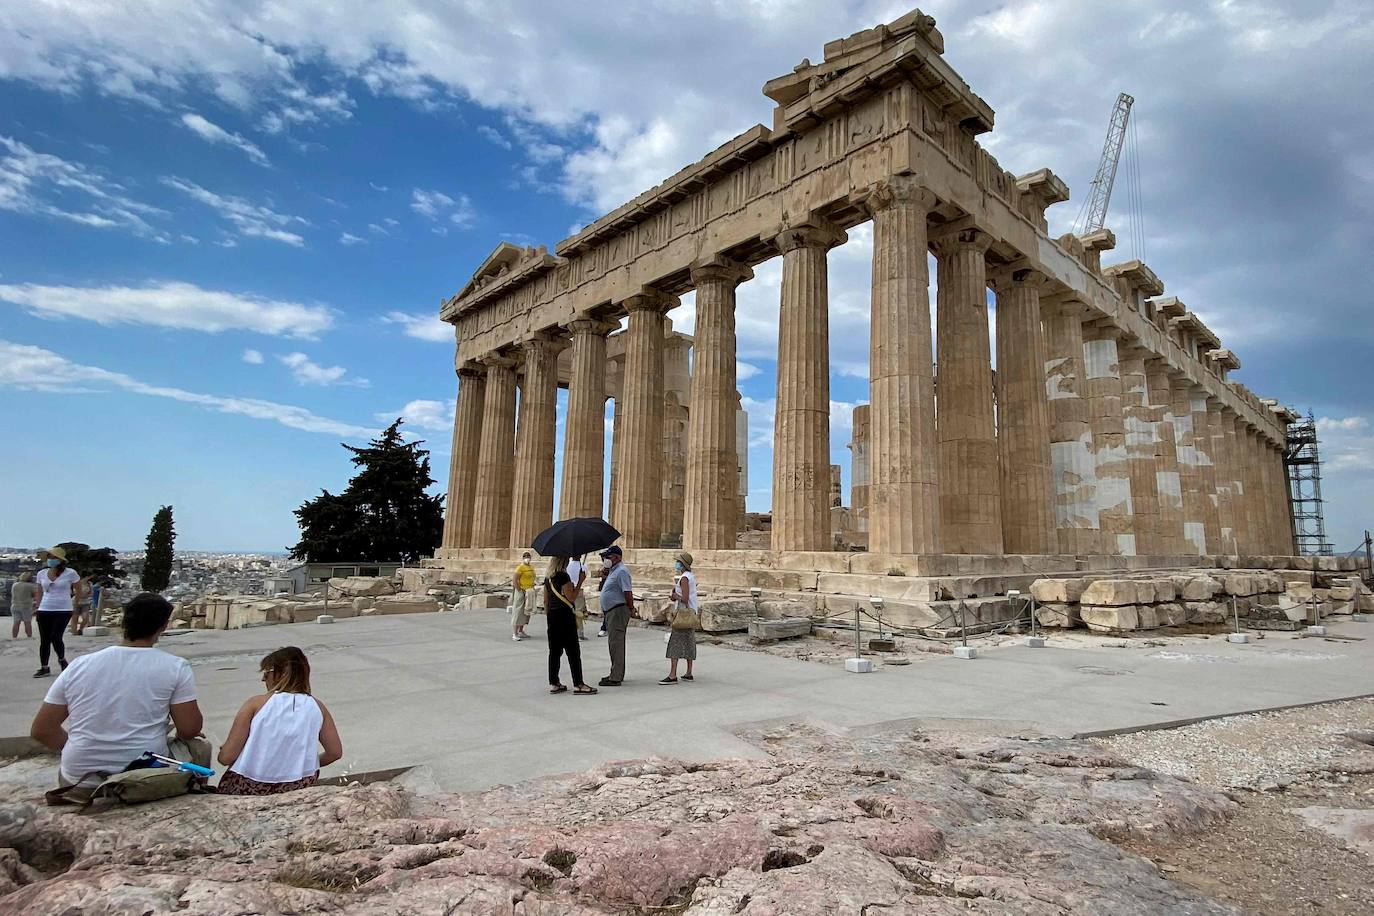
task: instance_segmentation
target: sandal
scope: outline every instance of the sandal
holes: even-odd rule
[[[552,694],[556,694],[564,692],[567,692],[568,688],[560,683],[556,685],[551,686],[549,692]]]
[[[678,678],[672,677],[665,677],[658,682],[659,684],[664,685],[676,684],[678,682]]]
[[[586,695],[597,694],[598,690],[586,684],[576,686],[574,690],[574,694]]]
[[[694,680],[694,676],[690,674],[685,674],[681,676],[682,681],[683,680],[691,681]]]

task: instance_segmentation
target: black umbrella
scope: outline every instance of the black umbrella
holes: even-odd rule
[[[532,548],[542,556],[577,557],[607,548],[620,537],[620,533],[602,518],[573,518],[560,521],[535,536],[531,544]]]

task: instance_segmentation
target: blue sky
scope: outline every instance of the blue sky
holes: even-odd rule
[[[445,481],[454,383],[451,332],[433,316],[500,239],[549,245],[772,113],[758,88],[831,40],[904,13],[906,4],[879,2],[613,3],[590,12],[548,4],[461,5],[150,0],[144,11],[11,0],[0,13],[0,400],[10,424],[0,492],[0,545],[73,540],[137,548],[159,504],[173,503],[184,549],[282,549],[297,538],[291,510],[322,487],[341,488],[351,470],[338,441],[357,441],[399,414],[434,447],[434,477]],[[1374,331],[1368,312],[1368,253],[1374,246],[1374,103],[1353,88],[1374,84],[1368,53],[1374,32],[1359,3],[1137,3],[1121,11],[1096,4],[928,4],[946,37],[947,59],[997,111],[997,129],[982,141],[1015,173],[1049,166],[1074,189],[1074,201],[1051,210],[1052,232],[1066,231],[1089,182],[1116,91],[1136,95],[1146,234],[1136,240],[1116,213],[1121,259],[1140,251],[1164,281],[1241,355],[1239,378],[1258,392],[1323,418],[1331,539],[1344,550],[1374,521],[1374,410],[1364,372]],[[862,226],[832,256],[832,453],[847,469],[848,411],[866,398],[869,235]],[[751,413],[751,508],[768,507],[777,261],[740,289],[741,388]],[[672,318],[690,331],[691,297]]]

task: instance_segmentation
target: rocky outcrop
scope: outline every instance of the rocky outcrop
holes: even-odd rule
[[[1062,740],[963,739],[906,730],[855,739],[795,724],[744,735],[764,752],[761,758],[694,764],[658,759],[609,764],[584,773],[462,795],[416,797],[393,785],[322,787],[269,798],[190,797],[84,816],[39,805],[40,761],[23,761],[0,769],[0,911],[43,916],[78,913],[217,914],[236,912],[400,916],[411,913],[561,915],[667,911],[695,914],[782,914],[986,912],[1044,914],[1217,914],[1234,912],[1164,878],[1152,863],[1114,846],[1111,839],[1166,840],[1214,825],[1235,807],[1223,794],[1129,765],[1088,743]]]

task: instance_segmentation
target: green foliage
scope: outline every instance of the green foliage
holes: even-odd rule
[[[92,548],[86,544],[78,542],[64,542],[56,545],[66,552],[69,567],[75,570],[86,580],[97,583],[123,579],[128,573],[119,567],[117,552],[111,548]]]
[[[172,506],[163,506],[156,512],[145,546],[145,558],[140,580],[140,585],[143,590],[149,592],[160,592],[168,587],[173,561],[173,547],[175,536]]]
[[[335,495],[325,490],[295,511],[302,533],[300,542],[291,549],[291,557],[308,562],[374,561],[381,562],[411,561],[431,554],[442,540],[444,496],[430,496],[424,491],[435,482],[430,475],[429,451],[420,447],[424,442],[404,442],[398,430],[403,422],[400,418],[364,447],[342,446],[352,454],[351,462],[359,469],[342,493]]]

